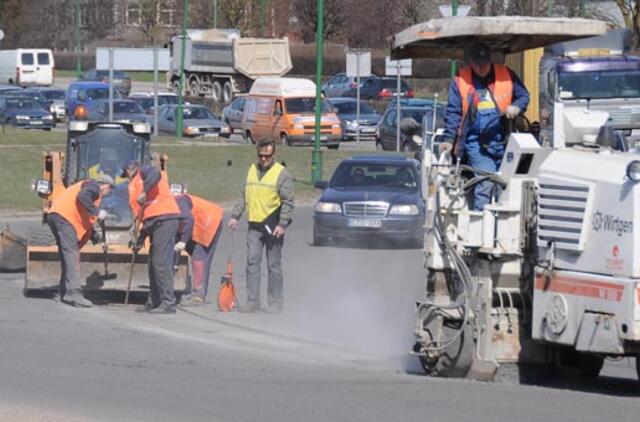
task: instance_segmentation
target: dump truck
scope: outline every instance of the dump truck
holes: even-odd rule
[[[184,62],[185,82],[184,92],[190,96],[210,96],[217,105],[225,105],[231,102],[236,95],[248,92],[254,80],[259,77],[279,77],[291,70],[292,66],[289,48],[289,42],[287,36],[281,39],[241,37],[238,30],[209,29],[207,30],[188,30],[185,42]],[[180,71],[182,56],[182,34],[171,38],[169,45],[170,51],[170,69],[167,75],[168,88],[179,91]]]
[[[146,292],[149,288],[147,264],[149,256],[149,242],[133,257],[130,245],[135,235],[134,226],[137,222],[130,209],[127,179],[120,177],[121,168],[131,160],[137,160],[144,165],[150,163],[166,171],[167,157],[151,152],[150,129],[148,123],[101,123],[85,121],[71,121],[69,127],[65,152],[47,150],[43,154],[43,171],[41,177],[35,180],[32,188],[43,201],[42,224],[30,233],[27,242],[27,257],[24,288],[25,295],[56,293],[59,284],[61,268],[57,245],[47,222],[48,212],[53,201],[67,187],[79,181],[96,177],[100,172],[112,176],[116,183],[110,194],[103,198],[100,207],[109,213],[103,225],[105,246],[88,243],[80,249],[80,264],[82,288],[85,293],[100,291],[135,291]],[[174,264],[175,274],[175,289],[179,292],[187,290],[189,281],[188,256],[181,254]]]
[[[640,377],[640,239],[636,221],[640,198],[640,156],[620,147],[608,112],[591,108],[587,102],[580,109],[557,100],[553,105],[554,131],[550,144],[541,144],[521,120],[516,125],[521,131],[510,133],[499,172],[482,172],[450,157],[446,151],[439,155],[433,136],[423,142],[423,193],[428,209],[425,224],[425,295],[417,305],[414,346],[410,352],[418,357],[426,374],[489,380],[504,366],[520,369],[520,378],[555,375],[559,366],[586,377],[597,377],[606,357],[635,357]],[[441,56],[461,58],[466,46],[479,41],[487,43],[499,56],[565,41],[605,34],[606,23],[587,19],[503,17],[460,17],[435,19],[411,27],[393,36],[391,56],[395,59]],[[496,187],[492,201],[478,211],[469,204],[472,186],[487,180]]]

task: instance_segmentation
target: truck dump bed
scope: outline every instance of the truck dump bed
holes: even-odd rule
[[[465,48],[476,42],[485,42],[495,51],[499,51],[505,54],[517,52],[571,40],[602,35],[607,31],[606,22],[586,19],[522,17],[515,16],[479,17],[453,17],[434,19],[415,25],[398,33],[391,39],[392,59],[417,58],[446,58],[463,59],[465,52]]]

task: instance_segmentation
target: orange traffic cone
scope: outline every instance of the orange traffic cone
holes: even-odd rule
[[[218,306],[219,310],[224,312],[231,311],[235,307],[237,302],[236,298],[235,289],[232,281],[233,277],[233,268],[232,259],[228,258],[227,265],[226,274],[221,277],[220,287],[218,294]]]

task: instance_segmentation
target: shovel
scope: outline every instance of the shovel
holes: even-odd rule
[[[101,221],[100,224],[102,235],[103,241],[102,245],[104,261],[104,273],[103,280],[112,280],[117,278],[117,273],[109,274],[108,267],[108,253],[109,247],[107,241],[106,233],[106,229],[105,225],[103,221]]]

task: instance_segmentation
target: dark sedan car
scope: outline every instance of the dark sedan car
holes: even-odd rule
[[[394,107],[387,110],[380,121],[377,130],[376,148],[380,150],[386,150],[395,151],[397,148],[397,111]],[[430,123],[433,118],[433,108],[415,107],[400,108],[400,120],[407,118],[412,118],[417,123],[418,127],[422,126],[423,119],[428,119]],[[423,138],[420,130],[416,130],[415,133],[400,132],[400,149],[405,152],[410,151],[418,151],[421,147]],[[438,108],[436,112],[436,128],[444,126],[444,108]]]
[[[29,128],[49,130],[54,127],[55,121],[54,117],[49,111],[45,110],[41,104],[35,100],[27,97],[0,97],[0,117],[5,123],[24,128]]]
[[[134,101],[129,99],[115,99],[113,102],[113,121],[123,123],[127,123],[142,122],[149,123],[149,119],[142,108]],[[109,100],[96,100],[91,103],[88,108],[88,119],[92,121],[109,121]]]
[[[381,116],[375,110],[360,101],[360,117],[358,121],[357,116],[357,100],[348,98],[330,98],[328,100],[332,105],[341,121],[343,137],[342,141],[349,140],[356,140],[358,131],[360,132],[360,139],[366,139],[371,140],[375,139],[376,128]]]
[[[128,96],[131,89],[131,80],[123,71],[113,71],[113,88],[122,96]],[[82,81],[91,81],[109,83],[109,70],[103,70],[89,69],[80,75],[79,80]]]
[[[390,77],[383,77],[371,76],[361,80],[360,91],[360,99],[365,100],[389,100],[397,97],[397,79]],[[413,92],[405,81],[401,81],[400,98],[409,98],[413,97]],[[355,98],[357,95],[357,87],[352,87],[343,94],[344,97],[350,97]]]
[[[421,193],[419,169],[418,161],[401,156],[387,155],[370,155],[347,158],[339,164],[329,182],[317,182],[316,186],[325,190],[316,203],[313,219],[313,240],[315,245],[325,245],[331,240],[364,240],[377,242],[377,246],[386,246],[385,240],[418,248],[423,246],[423,226],[425,215],[425,206]]]
[[[202,137],[206,138],[213,137],[218,137],[229,138],[231,133],[228,125],[215,117],[207,107],[199,105],[185,105],[183,116],[183,136],[188,137]],[[176,130],[177,110],[177,105],[165,105],[159,108],[159,131],[170,134],[175,134]]]

